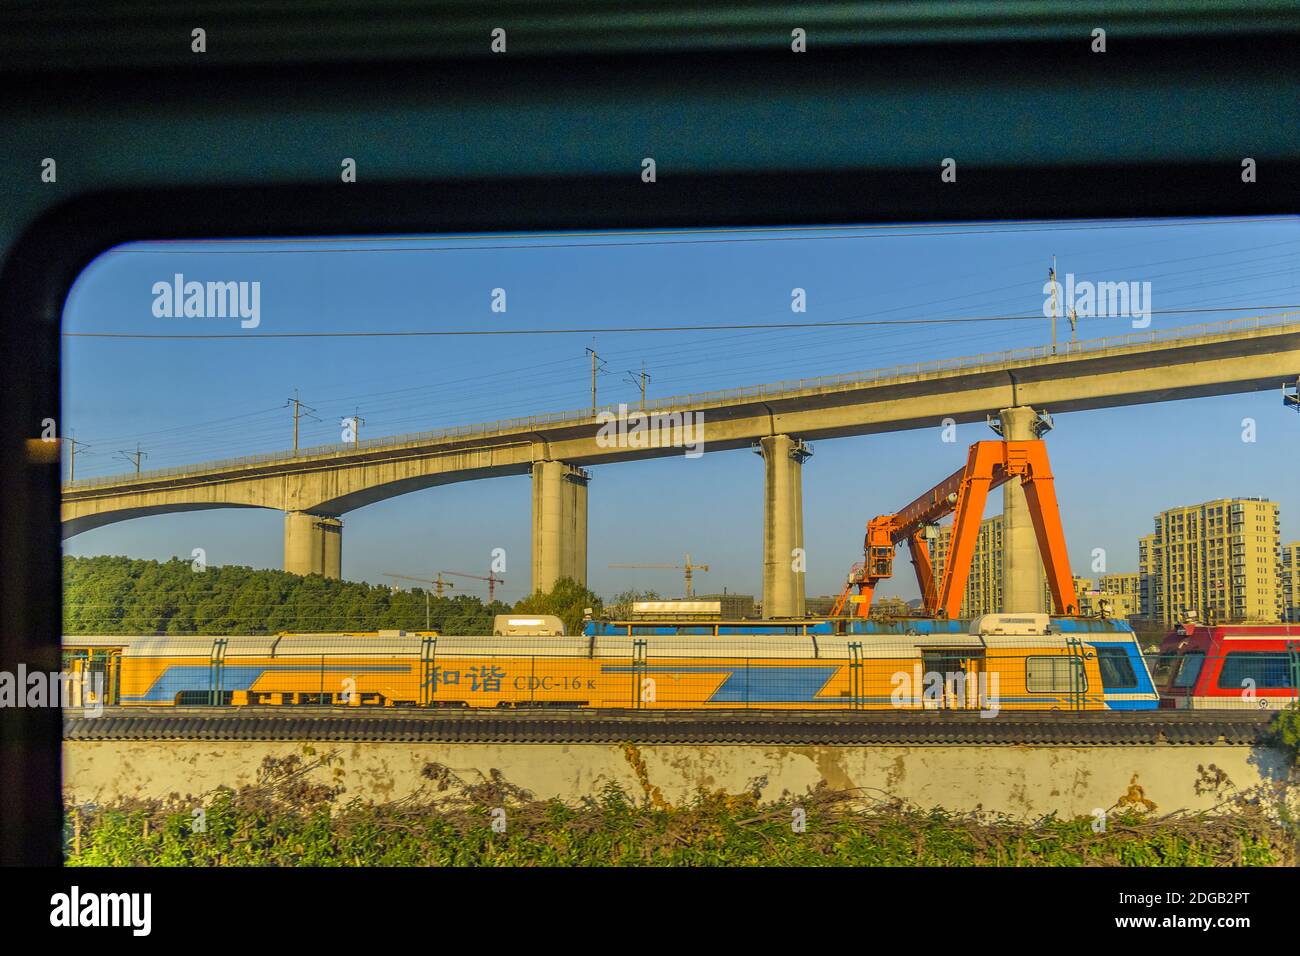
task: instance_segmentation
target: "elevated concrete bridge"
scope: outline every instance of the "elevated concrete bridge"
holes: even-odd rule
[[[585,409],[386,438],[79,481],[64,486],[62,512],[65,537],[118,521],[158,514],[226,507],[258,507],[285,511],[285,570],[339,576],[343,514],[380,500],[452,482],[528,473],[533,479],[533,586],[546,590],[564,576],[586,581],[587,465],[754,447],[764,459],[764,609],[770,617],[803,613],[803,573],[794,570],[790,551],[803,546],[800,472],[813,440],[979,421],[1008,409],[1027,408],[1061,412],[1280,388],[1300,377],[1300,312],[1163,331],[1140,332],[1104,339],[934,361],[871,371],[660,399],[638,408]]]

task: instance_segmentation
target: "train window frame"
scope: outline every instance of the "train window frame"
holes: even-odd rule
[[[1048,695],[1053,694],[1086,693],[1090,688],[1090,683],[1083,661],[1073,655],[1030,655],[1025,657],[1025,684],[1027,693]],[[1043,690],[1036,690],[1031,684],[1031,664],[1043,661],[1050,662],[1054,673],[1056,669],[1056,662],[1068,662],[1066,672],[1066,687],[1055,686],[1051,689]],[[1069,686],[1069,669],[1070,665],[1076,668],[1081,680],[1080,686]]]
[[[1097,655],[1098,665],[1103,690],[1138,690],[1141,682],[1131,656],[1125,646],[1118,645],[1093,644],[1094,649]],[[1127,669],[1128,677],[1124,682],[1112,684],[1107,681],[1106,674],[1107,662],[1110,666],[1114,666],[1117,662]]]
[[[131,240],[390,235],[427,232],[748,226],[1295,214],[1300,146],[1269,146],[1262,162],[1269,172],[1247,186],[1215,123],[1226,107],[1189,131],[1155,101],[1143,113],[1150,135],[1141,150],[1115,153],[1104,136],[1061,152],[1039,136],[1031,146],[1006,132],[1020,121],[1015,110],[989,109],[978,138],[938,121],[921,144],[907,142],[873,166],[870,151],[835,135],[798,155],[764,111],[751,149],[726,149],[752,127],[720,110],[715,127],[669,143],[671,155],[653,187],[642,183],[638,137],[597,140],[578,158],[563,149],[482,163],[492,144],[470,140],[452,165],[438,149],[412,150],[360,182],[341,187],[322,173],[319,150],[286,148],[274,157],[246,148],[230,154],[195,149],[185,166],[171,152],[116,140],[97,120],[96,106],[127,131],[135,118],[148,117],[161,137],[177,131],[150,97],[114,101],[125,90],[162,89],[181,117],[211,109],[218,130],[246,104],[271,100],[280,82],[307,104],[284,110],[282,126],[298,125],[304,142],[331,125],[331,114],[399,90],[440,88],[424,80],[447,76],[486,103],[509,103],[510,80],[549,99],[595,91],[603,98],[590,112],[593,130],[613,114],[609,80],[632,77],[630,91],[663,111],[663,85],[689,75],[693,88],[716,89],[721,104],[739,83],[763,83],[780,90],[788,50],[737,51],[510,58],[478,73],[433,49],[413,61],[384,55],[366,69],[289,49],[268,67],[225,66],[164,72],[151,62],[119,63],[102,49],[91,66],[48,54],[37,37],[38,56],[16,65],[17,72],[43,63],[33,82],[10,83],[10,97],[38,90],[41,114],[25,131],[38,138],[51,133],[66,153],[96,156],[56,184],[36,181],[11,209],[16,226],[0,252],[0,342],[11,386],[0,408],[0,491],[7,508],[0,526],[0,668],[58,665],[62,600],[58,462],[32,455],[33,422],[61,415],[61,316],[69,289],[88,263],[107,249]],[[860,43],[818,51],[819,81],[801,78],[809,118],[836,117],[840,91],[862,71],[912,79],[921,108],[935,111],[951,93],[953,75],[998,104],[1046,89],[1100,87],[1099,100],[1158,76],[1231,92],[1231,116],[1267,116],[1278,87],[1292,89],[1291,73],[1273,76],[1267,94],[1238,82],[1258,74],[1258,64],[1294,52],[1294,34],[1241,36],[1225,27],[1194,37],[1135,37],[1122,58],[1106,57],[1110,86],[1095,84],[1094,57],[1058,55],[1071,45],[1021,38],[1014,62],[1000,43],[963,44],[937,38],[862,51]],[[6,812],[0,819],[0,863],[62,864],[62,714],[51,708],[0,711],[0,736],[13,759],[3,784]],[[942,182],[932,156],[963,155],[961,187]],[[349,91],[332,104],[330,81]],[[410,135],[431,127],[416,114]]]

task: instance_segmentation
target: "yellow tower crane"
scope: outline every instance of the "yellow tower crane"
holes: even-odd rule
[[[609,564],[610,568],[672,569],[684,571],[685,598],[689,599],[694,596],[693,583],[693,573],[697,571],[708,572],[710,569],[708,564],[692,564],[691,557],[687,552],[683,565],[679,565],[663,563],[619,563]]]
[[[397,579],[435,585],[438,598],[443,597],[443,588],[455,588],[454,583],[443,580],[441,571],[435,579],[424,579],[388,572],[383,572],[384,576],[393,579],[392,590],[398,590]],[[429,592],[426,588],[425,592],[426,602],[426,630],[430,629],[431,611],[429,597]]]

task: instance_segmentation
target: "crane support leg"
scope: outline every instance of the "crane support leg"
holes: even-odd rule
[[[951,619],[959,616],[962,602],[978,537],[980,523],[988,495],[990,481],[986,479],[977,479],[971,482],[954,518],[942,583],[939,591],[936,610]]]
[[[1078,614],[1078,601],[1069,564],[1064,534],[1052,477],[1050,473],[1045,477],[1034,474],[1023,482],[1025,494],[1044,566],[1056,613],[1063,615]]]
[[[860,601],[857,605],[856,616],[863,618],[869,618],[875,590],[876,582],[873,580],[859,586],[859,595]]]
[[[993,458],[990,446],[1000,443],[982,442],[972,446],[965,471],[957,492],[952,529],[942,583],[938,594],[937,611],[951,619],[959,616],[984,510],[992,483]]]
[[[937,605],[937,593],[928,544],[923,529],[919,529],[908,540],[910,555],[914,566],[921,595],[922,605],[926,613],[932,615]]]

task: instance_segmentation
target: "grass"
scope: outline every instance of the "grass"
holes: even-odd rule
[[[803,796],[762,803],[755,795],[702,792],[684,806],[669,806],[661,799],[637,799],[612,785],[577,806],[537,800],[493,774],[483,783],[452,791],[453,773],[434,763],[424,769],[434,792],[387,804],[341,803],[339,789],[308,782],[308,773],[330,765],[332,755],[317,756],[308,748],[307,757],[267,758],[256,785],[206,794],[203,799],[119,803],[103,807],[67,806],[67,864],[94,866],[934,866],[1227,866],[1294,865],[1298,860],[1296,826],[1268,811],[1269,801],[1244,795],[1227,800],[1217,813],[1156,816],[1138,804],[1110,810],[1103,829],[1093,817],[1017,820],[986,814],[958,814],[892,804],[863,807],[857,795],[821,788]]]

